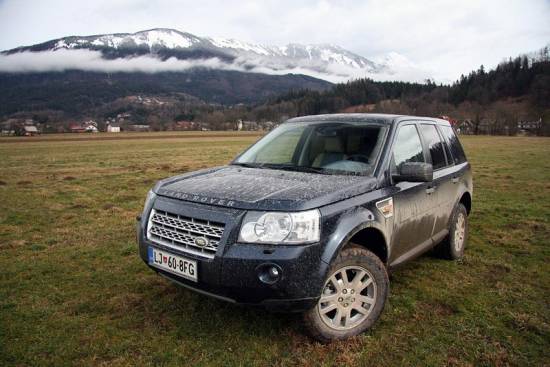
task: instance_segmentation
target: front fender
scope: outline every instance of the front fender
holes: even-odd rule
[[[343,246],[356,234],[363,229],[371,227],[379,229],[385,236],[385,232],[377,217],[374,212],[363,207],[357,207],[349,210],[340,216],[336,223],[336,228],[331,235],[322,253],[321,258],[324,263],[328,265],[327,270],[330,265],[337,256]],[[385,238],[387,244],[387,238]]]

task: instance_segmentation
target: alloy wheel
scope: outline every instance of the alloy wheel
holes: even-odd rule
[[[455,250],[457,253],[461,251],[464,244],[466,222],[465,217],[463,213],[459,213],[457,217],[456,226],[455,224],[454,240],[454,244]]]
[[[317,306],[321,319],[330,328],[338,330],[349,330],[361,324],[370,314],[376,303],[376,283],[371,273],[365,268],[358,266],[346,266],[334,272],[329,278],[326,283],[322,294]]]

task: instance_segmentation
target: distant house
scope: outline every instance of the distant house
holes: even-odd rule
[[[15,118],[10,118],[10,119],[0,122],[0,131],[1,135],[7,135],[28,136],[32,136],[40,134],[39,128],[35,125],[33,120],[31,119],[24,120]]]
[[[86,131],[86,127],[81,124],[75,123],[73,123],[69,125],[69,129],[71,133],[85,133]]]
[[[93,120],[86,120],[88,121],[84,121],[82,125],[84,126],[86,132],[94,133],[98,133],[99,131],[97,122]]]
[[[25,125],[24,128],[24,135],[27,136],[34,136],[39,134],[39,132],[36,126],[32,125]]]
[[[119,124],[115,123],[108,123],[107,126],[107,132],[114,133],[119,133],[121,131],[120,126]]]
[[[88,120],[81,123],[73,123],[69,125],[69,128],[70,132],[75,133],[95,133],[99,132],[97,123],[93,120]]]

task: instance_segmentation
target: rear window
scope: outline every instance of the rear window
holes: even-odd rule
[[[447,165],[446,160],[443,143],[437,130],[435,125],[421,124],[420,127],[421,133],[425,140],[429,149],[430,155],[431,155],[433,168],[434,170],[442,168]]]
[[[455,164],[458,164],[466,162],[466,157],[463,149],[452,127],[448,126],[440,126],[440,130],[442,134],[447,141],[449,145]]]

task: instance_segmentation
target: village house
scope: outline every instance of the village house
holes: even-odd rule
[[[121,130],[120,125],[117,123],[108,122],[106,131],[110,133],[119,133]]]
[[[2,135],[11,135],[28,136],[32,136],[39,135],[40,131],[32,119],[28,119],[24,120],[11,118],[0,123],[0,131]]]
[[[24,136],[32,136],[39,135],[39,132],[36,126],[34,125],[25,125],[23,129],[24,129]]]
[[[82,133],[86,132],[86,128],[81,124],[77,123],[71,123],[69,126],[69,131],[72,133]]]
[[[95,133],[99,132],[97,122],[93,120],[87,120],[81,123],[73,123],[69,125],[69,128],[70,132],[75,133]]]
[[[86,132],[97,133],[99,132],[98,125],[96,121],[92,120],[88,120],[83,123],[83,124],[85,128]]]
[[[33,136],[41,134],[39,130],[32,119],[26,119],[25,121],[16,123],[14,130],[15,130],[16,135],[25,136]]]

